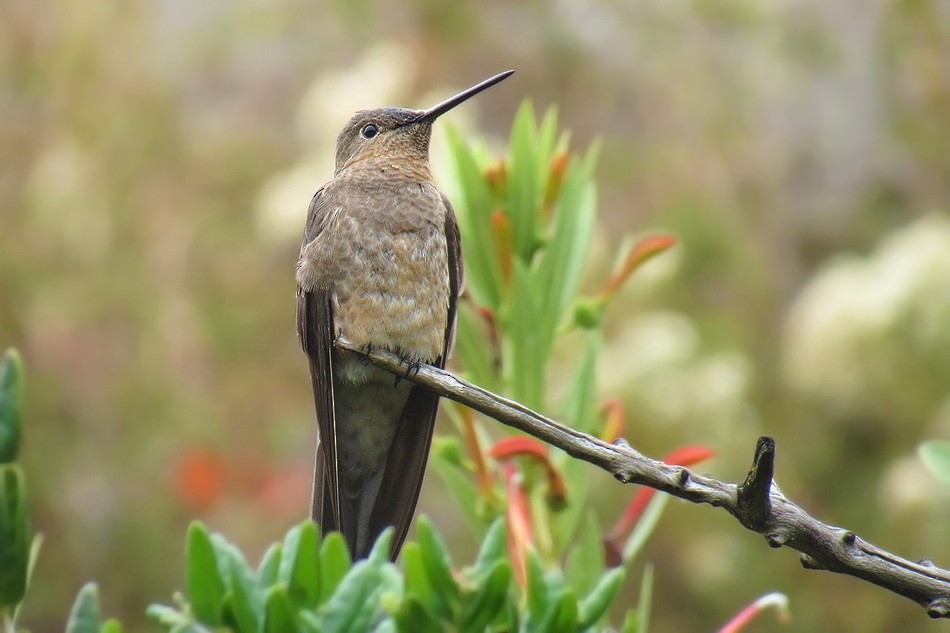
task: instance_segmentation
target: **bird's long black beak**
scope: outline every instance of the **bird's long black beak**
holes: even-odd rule
[[[420,113],[418,117],[413,120],[412,123],[419,123],[427,121],[431,121],[477,94],[507,78],[515,72],[514,70],[508,70],[487,79],[428,109]]]

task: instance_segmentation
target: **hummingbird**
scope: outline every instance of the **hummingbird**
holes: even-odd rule
[[[371,364],[365,355],[335,348],[334,341],[341,335],[366,352],[379,348],[399,355],[409,371],[423,363],[443,368],[454,338],[457,304],[463,285],[463,267],[458,224],[451,204],[435,185],[428,160],[432,123],[441,115],[514,73],[510,70],[487,79],[426,110],[387,108],[357,111],[337,137],[334,177],[317,191],[310,204],[297,269],[297,335],[309,362],[318,426],[311,516],[325,535],[336,530],[343,534],[353,559],[367,556],[378,535],[389,526],[396,527],[390,554],[394,561],[407,534],[420,492],[438,406],[438,395]]]

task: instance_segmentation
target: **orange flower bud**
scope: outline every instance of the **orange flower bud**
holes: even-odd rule
[[[607,442],[612,442],[624,435],[626,425],[624,408],[622,402],[618,399],[610,399],[601,407],[601,411],[606,414],[606,419],[600,438]]]
[[[497,209],[492,212],[490,219],[491,227],[491,231],[499,263],[503,283],[507,288],[512,272],[513,246],[512,230],[510,219],[502,210]]]
[[[541,209],[542,217],[547,218],[560,193],[564,178],[565,173],[569,163],[570,157],[566,151],[560,151],[554,157],[551,162],[548,181]]]
[[[497,199],[503,198],[507,188],[507,165],[505,159],[499,159],[484,169],[484,177],[490,189]]]
[[[677,241],[675,237],[668,235],[657,235],[645,238],[636,243],[628,252],[621,267],[605,284],[597,296],[603,298],[608,298],[613,296],[637,268],[650,259],[674,246]]]

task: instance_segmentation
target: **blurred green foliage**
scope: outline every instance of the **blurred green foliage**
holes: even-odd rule
[[[291,529],[283,543],[269,548],[256,572],[249,567],[237,549],[217,534],[209,534],[203,525],[195,522],[189,530],[187,559],[188,593],[176,597],[177,607],[153,605],[148,614],[171,631],[201,631],[208,627],[225,627],[237,633],[347,632],[352,631],[455,631],[476,633],[488,630],[587,631],[602,617],[619,586],[620,574],[610,574],[581,601],[564,591],[562,579],[543,572],[536,558],[532,558],[533,579],[525,601],[515,589],[505,542],[505,529],[499,519],[488,532],[474,564],[456,573],[446,546],[425,517],[419,517],[419,542],[407,542],[399,568],[387,560],[392,531],[383,534],[367,559],[351,562],[342,537],[335,532],[322,541],[314,524],[309,522]]]
[[[334,137],[353,109],[381,105],[425,105],[474,79],[511,66],[519,73],[498,90],[451,115],[465,135],[464,116],[479,107],[478,129],[502,135],[522,97],[552,103],[578,146],[603,138],[596,173],[602,214],[578,289],[593,293],[610,273],[629,231],[670,232],[681,242],[620,292],[605,317],[598,392],[623,395],[631,442],[656,456],[685,441],[715,447],[717,476],[742,478],[756,436],[767,432],[778,441],[777,477],[784,490],[825,521],[846,526],[898,553],[947,565],[948,494],[916,457],[921,440],[950,437],[945,368],[939,352],[948,330],[920,296],[883,312],[900,318],[861,332],[871,344],[835,375],[853,378],[847,397],[801,388],[785,370],[796,353],[787,336],[809,287],[843,252],[873,262],[889,238],[928,213],[944,218],[950,206],[950,82],[946,7],[936,0],[875,0],[857,7],[819,2],[560,3],[554,6],[415,2],[409,4],[253,2],[187,6],[165,0],[112,2],[0,2],[0,344],[16,343],[32,370],[24,405],[37,423],[19,457],[30,477],[32,523],[48,537],[36,573],[48,580],[30,596],[20,619],[36,630],[58,630],[79,587],[90,577],[100,582],[105,611],[134,626],[150,599],[170,593],[183,573],[179,557],[138,553],[171,551],[196,513],[255,558],[306,513],[314,434],[306,368],[293,333],[293,268],[309,196],[331,174],[329,165]],[[771,585],[790,595],[794,617],[788,631],[853,630],[938,629],[908,603],[847,579],[802,573],[794,556],[770,552],[710,510],[673,503],[647,554],[655,562],[654,630],[704,630],[727,619],[737,603]],[[461,561],[474,542],[437,477],[429,477],[421,502]],[[560,395],[582,364],[576,331],[552,350],[547,389]],[[594,478],[588,501],[607,516],[619,506],[616,488]],[[290,173],[303,180],[303,191],[268,206],[276,177]],[[853,349],[848,327],[830,328],[831,349]],[[433,146],[437,170],[445,168],[444,135]],[[948,285],[913,284],[941,300]],[[639,589],[629,580],[619,599],[629,605]],[[837,367],[838,357],[818,357],[814,367]]]
[[[0,626],[10,630],[14,630],[20,605],[26,593],[31,562],[34,556],[33,549],[39,547],[30,534],[29,508],[23,471],[15,461],[22,433],[23,368],[19,354],[13,349],[6,350],[0,363],[0,457],[0,552]]]

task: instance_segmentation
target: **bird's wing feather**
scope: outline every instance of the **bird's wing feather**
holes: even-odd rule
[[[311,516],[319,524],[324,533],[340,529],[339,481],[338,476],[332,376],[332,349],[334,337],[330,282],[315,283],[311,288],[297,287],[297,309],[296,326],[301,345],[308,358],[312,382],[319,433],[315,457],[314,483]],[[321,234],[326,225],[327,209],[324,203],[324,189],[320,188],[314,196],[310,205],[302,250]]]
[[[446,210],[445,230],[447,246],[450,288],[449,311],[444,349],[440,367],[444,367],[447,357],[451,355],[455,340],[457,302],[464,289],[464,269],[462,257],[461,241],[458,223],[451,203],[446,196],[442,195],[443,204]]]
[[[394,561],[406,537],[419,496],[432,437],[439,400],[437,394],[417,384],[412,389],[402,414],[392,447],[389,453],[377,500],[370,518],[370,534],[377,534],[391,524],[395,527],[391,556]],[[457,305],[463,278],[459,230],[452,206],[446,198],[442,196],[445,218],[444,229],[447,246],[449,282],[449,309],[441,356],[435,364],[443,368],[454,337]]]

